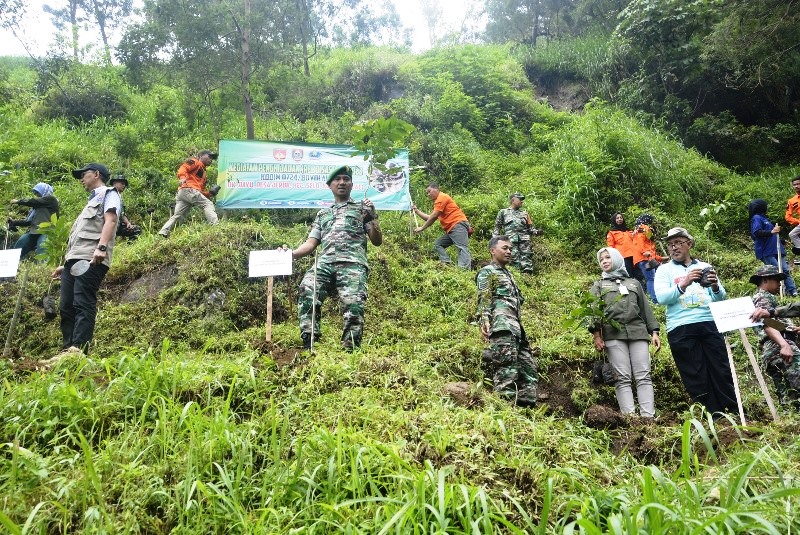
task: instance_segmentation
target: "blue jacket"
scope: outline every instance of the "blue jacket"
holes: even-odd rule
[[[779,239],[776,234],[772,234],[771,232],[775,225],[763,214],[756,214],[751,218],[750,225],[750,232],[751,236],[754,241],[754,249],[756,258],[762,261],[765,257],[778,255],[778,245]],[[781,242],[781,255],[785,256],[785,250]]]

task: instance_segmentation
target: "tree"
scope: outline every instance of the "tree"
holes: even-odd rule
[[[79,60],[79,23],[83,20],[79,15],[79,9],[81,4],[81,0],[66,0],[66,4],[60,7],[48,4],[43,5],[43,10],[51,16],[51,20],[55,28],[61,31],[68,30],[70,37],[70,44],[72,51],[73,59]]]
[[[535,46],[540,37],[546,37],[553,38],[558,37],[562,26],[568,18],[563,16],[574,8],[575,0],[486,0],[486,12],[488,19],[485,32],[488,40],[501,43],[510,41]]]

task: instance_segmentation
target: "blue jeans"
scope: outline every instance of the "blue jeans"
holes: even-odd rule
[[[647,268],[648,261],[643,261],[638,263],[639,270],[643,273],[646,283],[646,290],[651,299],[653,303],[658,303],[655,293],[654,288],[654,279],[656,270],[655,268],[651,269]]]
[[[794,295],[797,293],[797,288],[790,274],[791,273],[785,255],[781,255],[781,265],[780,267],[787,276],[784,282],[787,294]],[[771,265],[779,268],[778,263],[777,255],[770,255],[762,258],[763,263],[766,265]]]
[[[14,248],[22,249],[20,258],[24,258],[31,252],[35,250],[37,254],[44,252],[43,245],[46,238],[45,234],[38,234],[24,233],[17,241],[14,246]]]

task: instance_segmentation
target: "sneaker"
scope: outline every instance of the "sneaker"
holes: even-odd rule
[[[793,262],[794,265],[800,265],[800,259],[796,258],[795,258]]]
[[[792,246],[792,253],[796,255],[800,255],[800,248]]]

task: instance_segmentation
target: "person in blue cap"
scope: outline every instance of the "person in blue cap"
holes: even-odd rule
[[[60,212],[58,199],[54,195],[54,188],[49,184],[41,182],[33,186],[34,197],[26,199],[12,199],[10,204],[25,206],[30,208],[25,220],[7,220],[9,230],[14,231],[18,227],[28,227],[27,232],[20,237],[15,244],[14,248],[22,249],[21,258],[25,258],[30,252],[42,253],[46,235],[39,233],[39,225],[45,222],[49,223],[53,214],[58,217]]]

